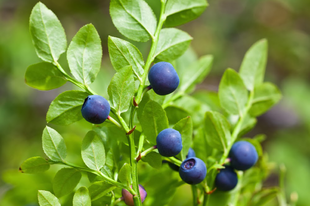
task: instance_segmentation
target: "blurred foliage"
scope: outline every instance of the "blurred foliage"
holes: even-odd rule
[[[310,151],[308,147],[310,140],[310,109],[308,101],[310,100],[310,34],[310,0],[254,0],[250,1],[234,0],[209,0],[209,6],[204,14],[196,20],[180,27],[194,37],[192,48],[201,56],[207,54],[213,54],[215,58],[214,65],[209,76],[197,89],[217,90],[220,78],[227,66],[238,69],[246,49],[259,39],[266,38],[269,43],[269,52],[266,76],[267,81],[275,82],[283,92],[283,101],[267,113],[259,117],[255,130],[246,135],[250,137],[263,133],[267,135],[267,139],[264,143],[264,149],[269,153],[269,160],[286,165],[287,170],[285,178],[286,194],[288,198],[297,196],[290,192],[297,192],[299,197],[297,205],[306,206],[310,203],[309,188],[306,180],[310,179]],[[41,149],[41,134],[46,124],[45,117],[49,103],[61,92],[72,86],[68,84],[60,89],[45,92],[33,90],[24,83],[24,74],[28,65],[39,62],[32,45],[28,27],[28,21],[31,9],[37,1],[31,0],[0,0],[0,26],[1,30],[0,47],[0,117],[0,172],[1,176],[0,185],[0,205],[10,206],[37,205],[37,189],[52,190],[51,181],[57,169],[52,167],[47,173],[36,175],[23,175],[18,172],[18,168],[22,161],[32,156],[44,155]],[[107,86],[114,72],[108,59],[107,42],[108,35],[121,36],[113,25],[109,13],[109,0],[66,0],[62,1],[42,0],[42,2],[55,12],[64,26],[70,40],[80,27],[87,23],[93,23],[99,33],[102,40],[104,55],[102,69],[92,88],[105,96]],[[64,136],[68,146],[68,150],[76,154],[79,150],[82,138],[90,127],[84,120],[64,128],[55,128]],[[177,191],[170,205],[189,205],[191,201],[188,195],[190,187],[183,185]],[[277,172],[263,184],[269,186],[278,185]],[[159,12],[159,1],[147,0],[157,15]],[[136,44],[143,54],[147,56],[148,44]],[[140,179],[145,182],[152,181],[146,172],[141,175]],[[151,170],[146,164],[140,164],[140,169]],[[69,157],[76,162],[81,161],[80,157]],[[64,56],[60,60],[63,66],[67,64]],[[67,205],[71,204],[72,197],[68,197]],[[152,175],[160,177],[160,170]],[[172,177],[177,178],[177,174],[172,172]],[[83,181],[87,183],[87,178],[83,176]],[[145,188],[152,193],[146,183]]]

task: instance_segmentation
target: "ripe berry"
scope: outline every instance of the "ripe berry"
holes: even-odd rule
[[[158,151],[162,156],[169,157],[177,155],[182,149],[182,141],[181,134],[176,130],[169,128],[168,129],[162,130],[158,135],[156,139]]]
[[[166,95],[175,91],[179,84],[179,78],[177,73],[174,68],[170,63],[166,62],[159,62],[152,66],[149,72],[148,77],[151,86],[156,94],[162,95]]]
[[[205,164],[201,159],[194,157],[184,160],[182,163],[179,170],[180,178],[181,176],[182,180],[189,184],[197,184],[203,181],[207,173],[207,169]]]
[[[235,188],[238,182],[238,178],[236,173],[233,168],[229,166],[225,166],[225,168],[220,170],[220,171],[217,175],[215,181],[215,185],[217,188],[218,189],[222,191],[229,191]]]
[[[130,206],[134,206],[133,195],[131,193],[124,189],[122,189],[122,197],[123,199],[126,204],[126,205]],[[143,186],[139,184],[139,189],[141,201],[143,203],[147,195],[147,193]]]
[[[83,117],[89,122],[96,124],[100,124],[104,122],[108,117],[110,112],[110,106],[108,102],[104,97],[97,95],[89,95],[85,100],[81,110],[82,114]]]
[[[230,164],[234,169],[239,170],[246,170],[252,167],[256,163],[258,159],[258,155],[256,150],[254,146],[250,143],[246,141],[238,141],[232,146],[230,151],[229,156],[231,160]]]
[[[190,147],[187,155],[186,158],[195,157],[196,157],[195,151],[191,148]]]

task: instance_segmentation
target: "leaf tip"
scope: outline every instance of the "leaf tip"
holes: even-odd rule
[[[19,172],[24,173],[24,172],[21,167],[20,165],[19,170]]]

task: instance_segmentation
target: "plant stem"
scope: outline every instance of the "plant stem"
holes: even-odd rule
[[[198,205],[198,201],[196,200],[198,200],[198,196],[197,189],[195,185],[191,185],[192,192],[193,198],[193,206],[197,206]]]
[[[239,198],[242,186],[243,171],[242,173],[242,171],[238,171],[237,173],[238,177],[238,184],[235,190],[235,193],[232,206],[237,206],[238,204],[237,205]]]
[[[146,156],[148,154],[157,149],[157,146],[153,146],[147,149],[141,153],[141,158]]]
[[[110,116],[109,115],[107,119],[112,123],[121,129],[123,129],[122,125],[119,124],[115,119]]]

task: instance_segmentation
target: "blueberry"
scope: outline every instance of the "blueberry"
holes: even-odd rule
[[[215,181],[215,185],[217,188],[218,189],[222,191],[229,191],[235,188],[238,182],[238,178],[236,173],[233,168],[229,166],[225,166],[225,168],[220,170],[220,171],[217,175]]]
[[[196,157],[195,151],[191,148],[190,147],[187,155],[186,158],[195,157]]]
[[[110,106],[108,102],[104,97],[97,95],[89,95],[85,100],[81,110],[82,114],[83,117],[89,122],[96,124],[100,124],[104,122],[108,117],[110,112]]]
[[[123,199],[126,204],[126,205],[130,206],[134,206],[133,195],[131,193],[124,189],[122,189],[122,197]],[[139,189],[141,201],[143,203],[147,195],[147,193],[143,186],[139,184]]]
[[[200,159],[195,157],[191,157],[183,161],[180,167],[179,172],[180,176],[182,179],[184,181],[189,184],[197,184],[203,181],[207,173],[207,169],[205,163]]]
[[[149,72],[148,77],[151,86],[156,94],[162,95],[166,95],[175,91],[179,84],[179,78],[177,73],[174,68],[170,63],[166,62],[159,62],[152,66]]]
[[[158,151],[162,156],[169,157],[177,155],[182,149],[182,141],[181,134],[176,130],[169,128],[168,129],[162,130],[158,135],[156,139]]]
[[[229,156],[231,160],[230,164],[234,169],[239,170],[246,170],[252,167],[256,163],[258,159],[258,155],[256,150],[254,146],[250,143],[246,141],[239,141],[235,143],[234,143],[230,151]]]

